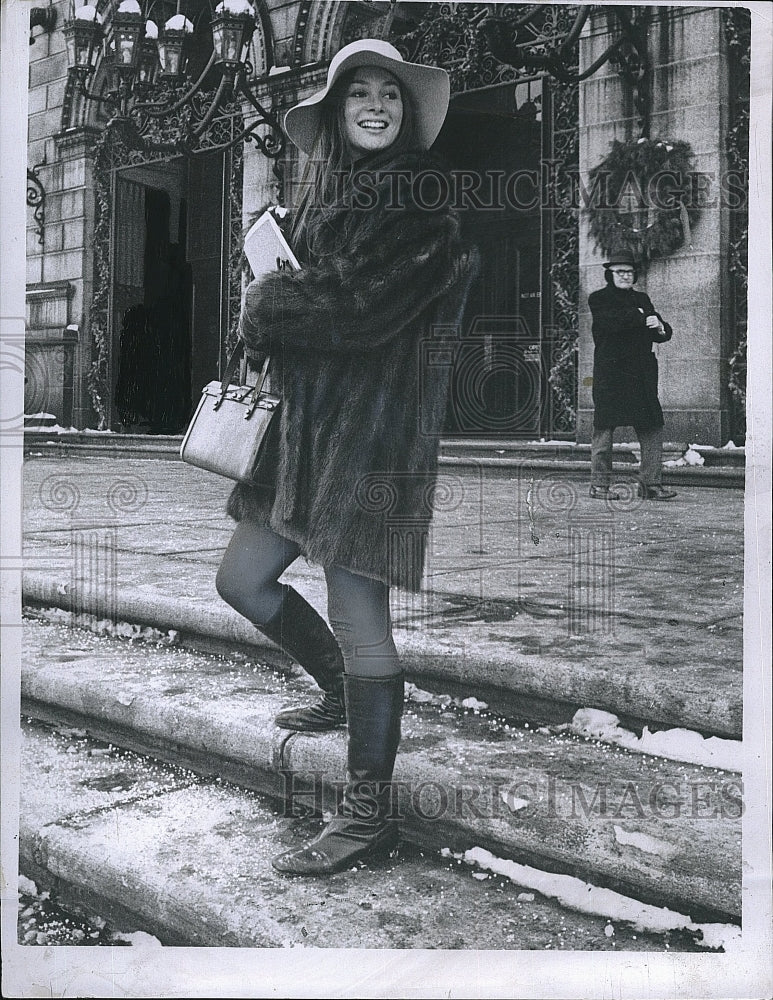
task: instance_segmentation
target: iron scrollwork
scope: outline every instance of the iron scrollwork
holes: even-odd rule
[[[37,171],[42,164],[38,164],[31,168],[27,167],[27,181],[26,204],[34,209],[33,213],[36,224],[36,232],[38,236],[38,243],[42,245],[44,241],[45,217],[45,205],[46,193]]]

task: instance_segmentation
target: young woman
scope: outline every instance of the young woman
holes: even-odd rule
[[[386,42],[366,38],[345,46],[331,61],[325,88],[286,112],[286,134],[308,157],[306,193],[296,211],[291,242],[304,267],[299,271],[278,271],[249,284],[240,327],[248,355],[257,362],[270,354],[273,387],[283,396],[277,440],[258,477],[265,487],[235,487],[227,509],[238,523],[217,576],[218,593],[303,666],[319,684],[324,695],[316,705],[280,712],[276,724],[296,731],[319,731],[348,723],[348,781],[339,812],[311,844],[273,860],[278,871],[318,875],[340,870],[358,858],[395,846],[398,830],[389,816],[391,775],[399,742],[404,680],[390,629],[389,586],[420,589],[437,463],[438,442],[445,416],[449,366],[433,359],[432,338],[458,324],[476,258],[464,249],[440,164],[427,153],[445,120],[450,84],[445,70],[408,63]],[[330,627],[292,587],[278,583],[279,575],[301,554],[325,569]]]

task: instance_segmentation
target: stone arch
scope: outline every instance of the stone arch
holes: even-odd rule
[[[274,64],[274,55],[273,34],[270,17],[265,0],[260,0],[256,5],[257,21],[256,28],[251,40],[249,57],[252,64],[255,76],[259,78],[265,76]]]
[[[320,63],[328,63],[335,53],[348,41],[355,37],[387,37],[388,18],[384,16],[364,19],[362,13],[353,5],[333,0],[304,0],[300,5],[296,28],[294,62],[296,66]],[[366,31],[358,30],[359,25],[352,22],[361,22]]]

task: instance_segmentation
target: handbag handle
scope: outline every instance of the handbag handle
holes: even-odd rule
[[[228,391],[231,381],[244,352],[244,342],[239,339],[228,361],[221,384],[219,396],[214,405],[215,410],[219,409]],[[252,404],[246,413],[247,418],[251,415],[262,391],[267,374],[270,361],[270,355],[266,355],[256,386],[252,389],[253,397]]]

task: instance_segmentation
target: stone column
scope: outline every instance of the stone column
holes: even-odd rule
[[[726,166],[725,145],[728,109],[727,61],[720,8],[664,6],[650,9],[648,44],[652,64],[650,138],[689,141],[695,155],[695,169],[705,174],[709,201],[692,230],[692,246],[685,245],[669,257],[653,261],[638,283],[675,330],[672,342],[656,348],[660,369],[659,395],[665,416],[665,439],[674,442],[724,445],[730,436],[726,360],[730,351],[729,278],[727,268],[728,210],[720,205],[720,182]],[[624,83],[609,63],[581,85],[579,161],[581,176],[587,182],[588,171],[609,152],[610,142],[638,136],[636,119]],[[592,290],[603,286],[602,255],[589,236],[587,215],[580,219],[580,335],[578,441],[589,441],[592,427],[592,342],[587,297]],[[588,66],[611,42],[612,15],[602,11],[592,17],[581,43],[580,67]],[[631,429],[618,430],[616,440],[631,440]]]

